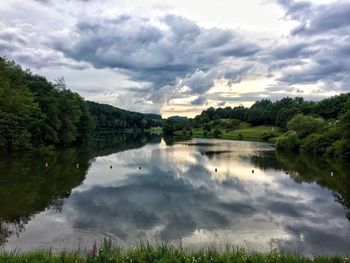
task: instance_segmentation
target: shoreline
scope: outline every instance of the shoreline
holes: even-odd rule
[[[277,250],[273,250],[269,252],[258,252],[251,249],[246,249],[228,245],[225,250],[219,250],[210,247],[202,249],[184,249],[181,245],[177,246],[170,245],[166,243],[162,243],[154,247],[148,243],[139,243],[136,247],[124,248],[118,247],[110,240],[106,240],[100,244],[95,243],[90,249],[64,250],[57,252],[50,250],[35,250],[28,252],[13,251],[9,252],[0,250],[0,262],[82,262],[155,262],[249,262],[254,263],[267,262],[284,262],[288,263],[299,262],[321,262],[334,262],[345,263],[350,262],[349,257],[345,255],[335,255],[303,256],[296,252],[290,253]]]

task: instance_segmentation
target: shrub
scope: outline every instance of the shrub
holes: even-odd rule
[[[211,130],[211,125],[208,123],[204,123],[202,127],[203,131],[205,131],[210,132]]]
[[[269,141],[269,139],[275,137],[274,133],[270,132],[264,132],[262,135],[262,140],[265,141]]]
[[[278,139],[276,143],[276,147],[278,150],[297,151],[299,150],[300,145],[300,141],[295,131],[287,131],[283,136]]]
[[[304,139],[302,147],[302,151],[308,152],[312,153],[316,155],[324,155],[332,144],[334,142],[331,136],[327,136],[327,134],[313,134]]]
[[[166,123],[164,124],[162,129],[164,134],[171,135],[174,133],[174,127],[171,123],[167,121],[168,122],[164,122]]]
[[[296,131],[299,138],[303,138],[313,133],[322,131],[325,128],[326,124],[325,120],[323,118],[310,116],[306,116],[302,114],[298,114],[290,120],[287,124],[287,126],[288,130],[292,130]]]
[[[219,129],[214,129],[214,132],[213,130],[212,134],[214,138],[219,138],[222,133]]]
[[[333,151],[332,150],[333,155],[339,157],[349,159],[350,157],[350,143],[348,140],[344,139],[340,140],[339,140],[333,143],[331,148]]]

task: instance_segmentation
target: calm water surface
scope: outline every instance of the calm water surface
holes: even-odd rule
[[[122,246],[134,245],[138,241],[165,241],[189,247],[224,247],[227,243],[262,250],[278,248],[307,255],[334,254],[350,254],[350,177],[349,168],[342,164],[310,159],[304,157],[277,154],[271,145],[264,143],[202,139],[193,139],[176,142],[162,139],[156,136],[129,136],[124,135],[102,137],[91,146],[54,152],[42,156],[14,155],[0,155],[0,247],[10,250],[15,249],[23,250],[53,248],[91,247],[94,241],[110,236]],[[45,162],[49,164],[46,169]]]

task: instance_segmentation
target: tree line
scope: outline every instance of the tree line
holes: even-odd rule
[[[310,101],[306,101],[301,97],[291,98],[287,97],[276,101],[265,99],[256,102],[249,108],[242,106],[235,107],[215,108],[211,107],[203,111],[192,119],[176,118],[172,117],[167,119],[163,127],[163,132],[170,135],[176,131],[180,130],[185,134],[187,130],[190,134],[193,129],[202,129],[204,134],[212,133],[212,137],[220,137],[220,129],[224,129],[227,131],[233,130],[239,127],[241,122],[247,123],[253,126],[264,125],[271,125],[286,133],[276,142],[277,149],[283,150],[307,152],[316,155],[321,155],[345,158],[350,159],[350,93],[346,93],[331,97],[318,102]],[[267,139],[270,135],[266,134]]]
[[[245,106],[218,108],[216,109],[212,107],[206,110],[202,111],[202,113],[196,116],[193,121],[193,125],[197,127],[216,119],[234,119],[247,122],[255,126],[258,125],[272,125],[286,130],[288,121],[292,119],[295,115],[299,114],[319,116],[327,120],[330,119],[337,119],[340,113],[343,113],[345,106],[350,98],[350,94],[342,94],[318,102],[310,101],[305,101],[302,97],[290,98],[288,97],[274,102],[268,99],[264,99],[256,102],[249,108],[243,107]]]
[[[154,114],[144,114],[122,110],[112,106],[93,102],[87,102],[78,94],[67,89],[64,78],[58,78],[55,83],[51,83],[44,77],[31,73],[30,70],[23,70],[20,65],[1,57],[0,58],[0,150],[10,150],[36,149],[50,145],[61,146],[67,146],[84,142],[90,138],[94,130],[111,129],[121,131],[129,128],[142,130],[154,126],[162,126],[161,116]]]
[[[14,62],[0,57],[0,149],[13,150],[38,148],[49,145],[65,146],[83,142],[87,140],[94,130],[112,130],[123,131],[127,129],[144,130],[151,127],[162,126],[164,134],[171,134],[177,130],[188,131],[187,135],[191,135],[193,128],[201,128],[208,133],[213,126],[231,130],[237,128],[240,121],[254,126],[261,125],[273,125],[286,132],[276,143],[278,149],[309,152],[316,155],[324,155],[350,158],[350,94],[343,94],[325,99],[319,102],[307,101],[300,97],[294,98],[285,98],[275,101],[266,99],[255,102],[250,108],[242,107],[208,108],[192,119],[184,117],[174,116],[164,120],[158,114],[145,114],[123,110],[109,105],[86,101],[78,94],[67,89],[63,78],[57,79],[55,83],[49,82],[46,78],[33,74],[28,70],[24,70]],[[215,137],[219,137],[221,131],[217,130]],[[219,122],[224,119],[233,121]]]

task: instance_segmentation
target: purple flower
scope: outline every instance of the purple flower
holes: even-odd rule
[[[92,255],[95,256],[96,256],[97,250],[97,246],[96,242],[94,242],[92,250]]]

